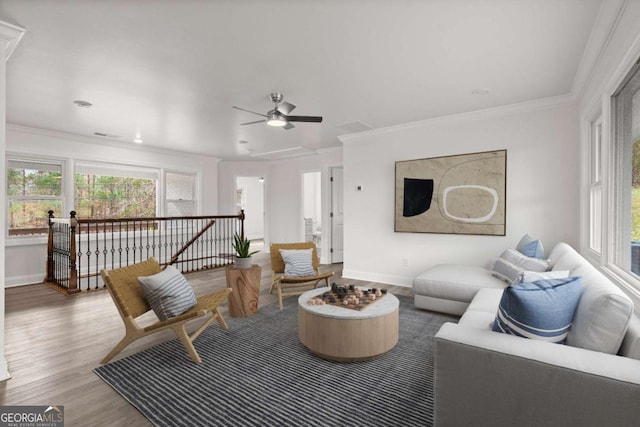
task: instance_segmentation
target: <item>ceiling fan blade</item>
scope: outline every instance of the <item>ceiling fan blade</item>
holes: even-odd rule
[[[287,120],[291,122],[309,122],[318,123],[322,122],[323,118],[320,116],[286,116]]]
[[[259,123],[263,123],[267,121],[265,120],[257,120],[259,121],[255,121],[243,123],[239,124],[241,125],[249,125]]]
[[[243,111],[258,115],[260,116],[267,117],[267,115],[260,113],[259,113],[249,110],[239,107],[236,106],[232,106],[232,108]]]
[[[296,108],[296,106],[290,103],[283,101],[278,105],[277,110],[281,113],[285,115],[287,115]]]
[[[294,125],[288,122],[287,122],[285,126],[282,127],[286,130],[291,129],[295,127]]]

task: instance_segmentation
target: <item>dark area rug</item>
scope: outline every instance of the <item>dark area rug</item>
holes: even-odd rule
[[[297,332],[297,298],[287,298],[284,311],[279,311],[276,303],[263,308],[250,318],[226,318],[230,328],[224,331],[216,325],[210,327],[194,342],[203,364],[193,364],[178,339],[174,340],[97,368],[93,371],[157,426],[377,426],[427,426],[433,424],[433,357],[435,346],[433,337],[443,323],[458,320],[455,316],[439,315],[415,309],[412,298],[400,296],[400,332],[398,345],[386,354],[369,361],[352,363],[330,362],[314,356],[299,342]]]

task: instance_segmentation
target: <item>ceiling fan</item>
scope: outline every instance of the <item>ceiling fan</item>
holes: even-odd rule
[[[298,122],[321,123],[323,118],[320,116],[293,116],[288,114],[297,107],[290,103],[283,101],[283,94],[276,92],[270,93],[270,98],[274,105],[273,109],[264,114],[252,111],[236,106],[232,106],[232,108],[265,117],[266,119],[243,123],[240,125],[247,125],[264,122],[271,126],[277,127],[281,127],[287,130],[296,127],[290,122]]]

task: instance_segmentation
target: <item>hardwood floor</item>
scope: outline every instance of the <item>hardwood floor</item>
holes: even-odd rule
[[[64,405],[65,426],[151,426],[146,418],[91,371],[98,366],[100,361],[124,335],[123,324],[107,291],[95,291],[74,296],[65,296],[44,285],[33,285],[5,289],[5,352],[12,378],[0,384],[0,405]],[[187,276],[197,295],[226,287],[225,270],[192,273]],[[260,253],[254,256],[254,262],[262,266],[260,306],[277,303],[277,295],[269,295],[271,275],[268,254]],[[136,341],[120,353],[114,360],[121,358],[175,337],[171,331],[164,331]],[[340,284],[347,283],[370,287],[375,286],[385,288],[396,294],[412,296],[410,288],[341,279],[342,263],[321,267],[336,272],[333,281]],[[285,298],[285,304],[297,304],[297,296]],[[228,316],[226,305],[222,307],[222,314]],[[147,313],[148,320],[153,321],[153,313]]]

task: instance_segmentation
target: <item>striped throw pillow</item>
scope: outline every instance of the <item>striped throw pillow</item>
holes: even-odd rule
[[[149,304],[159,319],[164,320],[180,315],[195,306],[197,302],[196,297],[191,286],[185,277],[174,266],[168,266],[164,271],[151,276],[139,277],[138,281]]]
[[[312,262],[312,249],[296,250],[289,250],[279,249],[285,265],[284,275],[294,277],[303,277],[316,275],[316,272],[313,267]]]
[[[550,266],[549,262],[546,260],[526,256],[514,249],[506,249],[495,262],[492,271],[493,275],[510,284],[516,283],[525,271],[543,272],[548,270]]]
[[[540,280],[532,282],[525,282],[505,288],[492,329],[494,331],[547,342],[563,344],[567,338],[582,292],[582,282],[580,277],[568,277],[570,278]]]

